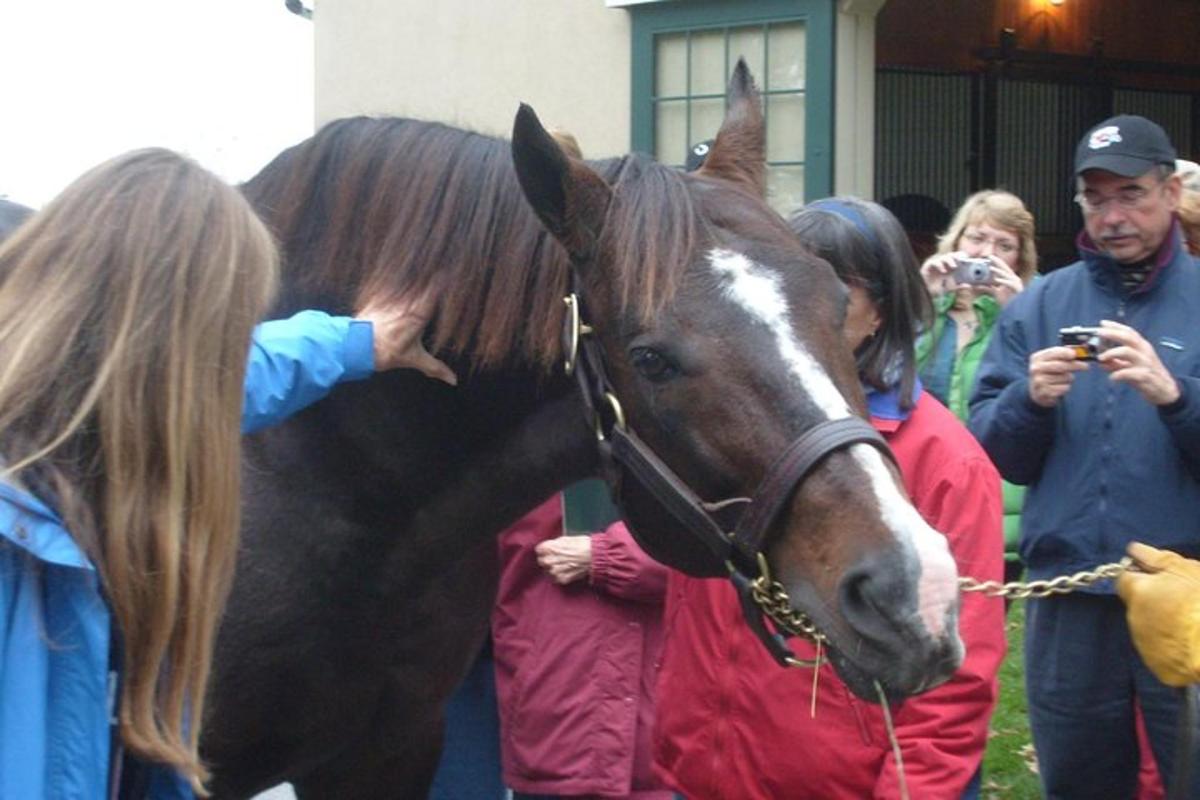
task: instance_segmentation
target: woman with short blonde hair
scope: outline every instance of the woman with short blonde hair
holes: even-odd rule
[[[924,386],[963,420],[967,419],[968,405],[974,374],[999,312],[1036,275],[1037,263],[1033,216],[1015,194],[997,190],[985,190],[969,196],[955,214],[946,232],[939,239],[938,251],[921,265],[921,274],[934,301],[935,313],[933,324],[918,344],[918,361]]]
[[[965,423],[979,365],[1001,310],[1038,275],[1034,217],[1018,197],[1003,190],[986,190],[970,195],[956,212],[946,232],[939,239],[938,251],[921,266],[921,273],[935,303],[934,323],[918,342],[917,355],[922,384]],[[1003,486],[1005,549],[1005,580],[1017,580],[1023,569],[1017,549],[1024,488],[1005,482]]]
[[[948,228],[938,239],[938,254],[948,254],[964,249],[964,236],[970,226],[989,225],[1012,233],[1018,239],[1015,259],[1009,266],[1025,284],[1036,275],[1038,258],[1036,250],[1034,217],[1019,198],[1010,192],[999,190],[983,190],[968,197],[956,212]]]
[[[310,363],[336,363],[333,380],[367,376],[373,368],[429,364],[418,343],[392,364],[374,362],[387,330],[350,331],[366,323],[309,312],[255,331],[252,363],[276,360],[281,339],[311,343],[302,356],[287,355],[289,370],[256,369],[253,381],[245,381],[252,334],[275,294],[279,259],[271,236],[242,195],[187,158],[163,149],[134,151],[93,168],[22,225],[0,251],[0,797],[108,797],[141,771],[143,792],[156,797],[162,780],[184,780],[200,793],[207,775],[197,751],[215,632],[231,582],[238,539],[242,411],[255,412],[253,424],[267,424],[324,393]],[[119,720],[119,735],[110,737],[109,719]]]

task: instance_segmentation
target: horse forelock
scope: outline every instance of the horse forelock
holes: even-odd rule
[[[349,314],[368,297],[392,297],[431,290],[437,298],[430,335],[437,350],[463,357],[477,370],[518,362],[549,368],[561,358],[562,298],[569,289],[569,264],[565,251],[543,229],[521,194],[507,141],[434,123],[398,118],[357,117],[329,123],[310,139],[282,153],[242,188],[280,242],[283,257],[281,291],[274,313],[282,316],[307,307]],[[686,268],[695,256],[701,223],[683,173],[636,155],[589,163],[613,186],[614,194],[603,233],[610,258],[597,266],[597,282],[614,287],[622,311],[648,320],[670,303]]]
[[[611,260],[607,266],[608,273],[597,277],[614,287],[616,300],[624,313],[648,323],[673,301],[684,274],[696,257],[704,224],[684,175],[676,169],[659,164],[644,156],[632,155],[610,166],[606,178],[613,185],[614,193],[604,231],[605,241]]]

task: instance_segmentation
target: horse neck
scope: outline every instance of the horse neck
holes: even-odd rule
[[[344,385],[320,404],[288,421],[274,438],[264,443],[283,462],[342,497],[353,497],[354,514],[371,525],[393,528],[405,520],[428,519],[433,528],[457,531],[464,540],[496,532],[560,488],[595,472],[595,438],[585,422],[581,404],[568,381],[539,378],[524,369],[473,376],[454,389],[412,373],[382,374],[364,382]]]

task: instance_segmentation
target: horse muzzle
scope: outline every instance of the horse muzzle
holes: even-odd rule
[[[878,702],[877,680],[890,699],[899,699],[929,690],[946,681],[961,664],[965,651],[957,629],[958,610],[957,573],[948,553],[924,553],[916,559],[902,547],[895,548],[901,552],[880,552],[862,558],[846,571],[837,586],[837,611],[841,621],[827,632],[834,652],[830,659],[855,694]]]

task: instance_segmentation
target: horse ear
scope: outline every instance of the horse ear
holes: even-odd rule
[[[743,58],[738,59],[728,89],[728,105],[723,123],[698,173],[739,183],[758,196],[765,196],[765,127],[760,98],[752,76]]]
[[[534,111],[527,105],[521,104],[515,120],[512,141],[512,153],[519,182],[528,201],[544,225],[564,246],[574,261],[585,262],[593,256],[612,194],[610,187],[601,177],[580,160],[569,158],[542,125]]]

